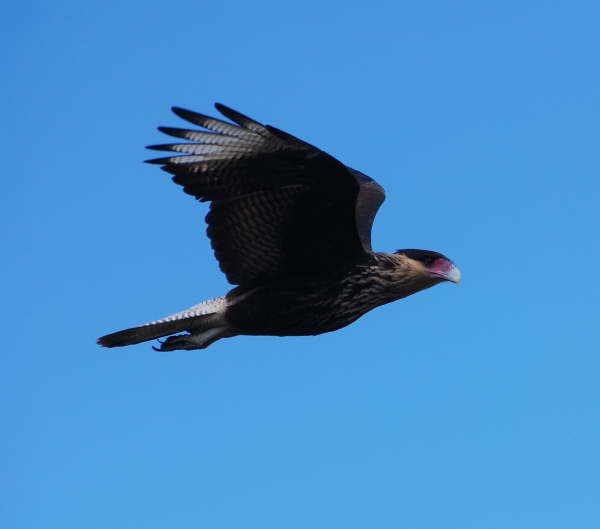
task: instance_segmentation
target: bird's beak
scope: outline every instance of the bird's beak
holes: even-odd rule
[[[456,266],[452,265],[452,266],[443,276],[447,280],[457,284],[460,283],[461,279],[461,273],[460,271]]]
[[[437,259],[429,269],[430,273],[444,280],[453,282],[458,284],[461,279],[461,273],[459,269],[450,261],[441,257],[440,259]]]

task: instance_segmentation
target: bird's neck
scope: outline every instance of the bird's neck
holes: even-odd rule
[[[415,266],[411,260],[405,259],[402,255],[378,252],[373,254],[369,265],[374,284],[374,289],[377,295],[386,303],[406,297],[420,291],[431,287],[438,283],[436,279],[424,274],[421,268]]]

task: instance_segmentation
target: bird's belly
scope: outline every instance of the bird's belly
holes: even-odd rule
[[[228,308],[226,318],[239,334],[289,336],[314,335],[333,331],[348,325],[379,304],[375,302],[367,296],[362,297],[358,295],[350,296],[345,291],[333,292],[326,286],[317,285],[312,288],[286,289],[262,287]]]

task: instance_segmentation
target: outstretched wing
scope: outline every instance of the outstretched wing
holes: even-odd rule
[[[189,141],[184,143],[149,146],[150,149],[169,151],[183,154],[148,161],[161,165],[185,191],[202,201],[211,201],[207,232],[222,270],[232,284],[249,284],[275,278],[286,274],[303,275],[320,274],[371,250],[370,236],[373,219],[384,198],[383,189],[369,177],[351,169],[317,148],[273,127],[263,125],[223,105],[216,104],[216,108],[235,124],[179,108],[172,109],[180,117],[207,130],[206,131],[159,127],[163,133]]]

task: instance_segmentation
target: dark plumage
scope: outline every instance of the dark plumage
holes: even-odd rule
[[[212,202],[207,217],[207,232],[219,263],[229,282],[237,286],[225,296],[202,303],[187,310],[148,324],[100,337],[98,343],[106,347],[125,346],[169,335],[159,350],[204,348],[220,338],[238,335],[315,335],[344,327],[375,307],[407,296],[446,280],[458,282],[461,275],[449,259],[438,253],[425,250],[401,250],[392,254],[373,252],[371,246],[371,229],[374,218],[385,197],[383,188],[369,177],[346,166],[321,150],[271,126],[261,124],[218,103],[215,107],[235,124],[174,107],[176,115],[208,131],[158,127],[163,133],[189,141],[182,143],[149,146],[150,149],[175,152],[181,154],[150,160],[173,176],[173,181],[199,200]],[[170,336],[184,331],[188,334]]]

